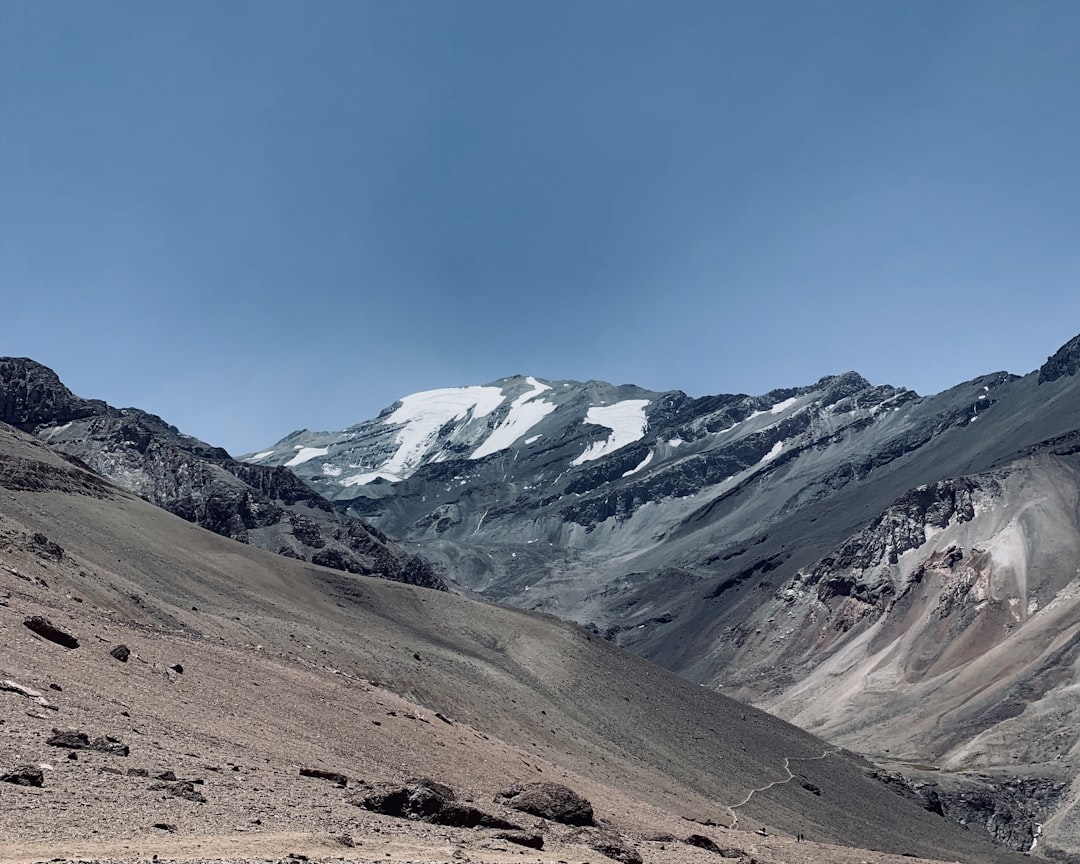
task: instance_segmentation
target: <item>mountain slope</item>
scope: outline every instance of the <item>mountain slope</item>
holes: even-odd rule
[[[400,549],[361,520],[342,515],[288,471],[243,463],[217,448],[182,434],[157,416],[132,408],[117,409],[97,400],[83,400],[69,392],[52,370],[24,358],[0,358],[0,420],[37,435],[52,447],[70,455],[143,498],[213,532],[281,554],[356,573],[362,573],[445,590],[445,585],[423,560]]]
[[[91,816],[108,806],[111,816],[95,824],[102,837],[145,844],[150,821],[168,813],[180,834],[195,832],[250,844],[261,833],[352,822],[339,797],[291,782],[299,760],[317,760],[331,768],[399,782],[418,767],[489,802],[494,791],[512,781],[550,774],[593,795],[607,827],[646,840],[641,831],[679,824],[679,815],[807,836],[810,840],[974,861],[1013,860],[870,776],[867,763],[777,719],[685,681],[570,625],[552,619],[274,556],[199,529],[103,481],[32,439],[0,424],[0,663],[27,686],[45,689],[58,712],[24,711],[20,693],[0,693],[5,721],[0,760],[43,759],[50,725],[92,722],[131,745],[135,767],[172,766],[205,775],[206,807],[146,795],[140,782],[104,772],[112,757],[89,753],[74,761],[54,759],[47,783],[50,787],[108,790],[82,793]],[[5,837],[28,843],[48,829],[53,850],[83,835],[85,816],[61,816],[65,798],[40,797],[0,782]],[[32,637],[20,624],[24,616],[43,613],[82,639],[74,652]],[[243,812],[269,813],[265,828],[249,823],[243,837],[227,827]],[[117,642],[131,643],[136,657],[124,667],[107,654]],[[708,831],[722,842],[744,843],[739,832],[690,825],[682,831]],[[228,758],[234,771],[205,773]],[[243,810],[221,809],[228,800],[244,802]],[[248,783],[234,773],[259,771]]]
[[[994,372],[930,397],[891,387],[875,387],[853,373],[757,397],[730,395],[697,399],[600,384],[511,379],[455,392],[453,410],[434,411],[421,428],[418,408],[447,397],[419,394],[342,433],[298,433],[258,456],[261,462],[288,461],[315,488],[424,549],[461,586],[489,597],[571,618],[698,682],[725,689],[844,743],[903,763],[910,776],[923,783],[912,763],[972,772],[969,799],[1027,776],[1041,790],[1009,827],[990,804],[986,827],[1017,848],[1028,849],[1045,821],[1042,847],[1080,852],[1080,838],[1071,829],[1080,766],[1071,695],[1080,687],[1067,619],[1077,589],[1075,436],[1080,426],[1080,336],[1026,377]],[[540,398],[554,405],[530,426],[499,435],[523,404]],[[376,475],[388,464],[402,469],[391,481]],[[317,448],[318,458],[297,460]]]

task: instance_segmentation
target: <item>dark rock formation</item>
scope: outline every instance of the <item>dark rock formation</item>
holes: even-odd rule
[[[277,553],[345,571],[443,590],[447,586],[425,561],[404,551],[361,520],[343,515],[286,468],[254,465],[233,460],[226,451],[185,435],[157,416],[135,409],[116,409],[98,400],[81,399],[70,392],[50,369],[25,358],[0,358],[0,420],[45,440],[49,446],[147,500],[212,532]],[[0,485],[26,489],[28,483],[48,484],[48,478],[35,479],[0,463]]]
[[[168,796],[181,798],[187,800],[197,803],[206,803],[206,796],[197,789],[193,781],[182,780],[175,782],[165,782],[154,784],[150,787],[152,791],[165,791]]]
[[[348,799],[349,803],[368,810],[386,815],[457,827],[483,827],[521,830],[519,826],[458,801],[455,792],[448,786],[426,778],[412,780],[405,784],[378,784]]]
[[[36,766],[28,765],[19,767],[7,772],[0,774],[0,782],[10,783],[16,785],[36,787],[43,787],[44,775],[42,769]]]
[[[79,641],[74,635],[50,622],[47,618],[40,616],[32,616],[25,619],[23,623],[29,629],[43,638],[69,649],[75,649],[79,647]]]
[[[1061,347],[1055,354],[1048,358],[1047,362],[1039,369],[1038,384],[1048,383],[1063,377],[1074,375],[1080,368],[1080,334]]]
[[[128,661],[130,654],[130,650],[125,644],[118,644],[109,652],[112,657],[124,663]]]
[[[308,768],[302,767],[299,772],[301,776],[326,780],[334,783],[343,788],[347,786],[348,780],[346,775],[339,773],[316,768]]]
[[[46,741],[47,745],[77,750],[91,750],[125,757],[129,755],[129,747],[111,736],[102,736],[91,739],[87,733],[77,731],[53,729],[53,735]]]
[[[567,787],[559,784],[549,783],[516,784],[498,795],[495,801],[509,807],[547,819],[569,825],[586,826],[594,824],[594,815],[591,803]]]

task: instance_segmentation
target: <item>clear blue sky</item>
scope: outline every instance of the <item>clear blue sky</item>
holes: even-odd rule
[[[30,356],[54,368],[77,393],[155,411],[185,431],[238,453],[260,448],[298,427],[339,428],[372,416],[402,394],[517,374],[610,381],[692,393],[763,392],[854,368],[872,380],[933,392],[988,371],[1030,372],[1080,328],[1080,2],[922,0],[633,2],[626,0],[299,2],[67,2],[0,0],[0,353]]]

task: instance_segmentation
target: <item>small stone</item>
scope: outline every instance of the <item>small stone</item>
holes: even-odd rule
[[[128,661],[130,654],[130,650],[125,644],[118,644],[109,652],[111,656],[121,662],[125,663]]]

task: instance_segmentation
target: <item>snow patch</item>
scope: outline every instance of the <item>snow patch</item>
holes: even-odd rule
[[[773,405],[769,410],[769,412],[775,415],[780,413],[793,406],[798,401],[798,397],[792,397],[782,401]]]
[[[571,465],[575,466],[598,459],[644,437],[648,427],[645,410],[650,400],[638,399],[622,401],[609,406],[591,407],[588,411],[584,422],[587,424],[605,426],[613,431],[605,441],[592,443],[582,454],[572,461]]]
[[[525,439],[524,444],[526,445],[530,445],[534,443],[538,440],[543,436],[538,434],[529,438]]]
[[[623,473],[622,477],[628,477],[641,471],[652,461],[654,454],[651,450],[640,463],[634,468]]]
[[[677,438],[668,439],[667,443],[671,448],[676,448],[685,443],[683,439],[675,437]]]
[[[556,404],[543,400],[533,401],[536,396],[552,388],[529,376],[526,380],[532,389],[517,397],[511,404],[508,415],[494,429],[489,436],[469,457],[475,460],[507,448],[548,415],[556,409]]]
[[[272,450],[268,450],[260,453],[255,454],[248,459],[249,462],[255,462],[260,461],[272,455],[276,451]]]
[[[51,441],[55,435],[68,429],[72,426],[72,422],[70,421],[62,425],[54,427],[48,431],[47,440]]]
[[[341,476],[343,470],[340,466],[336,466],[331,463],[323,463],[322,468],[323,475],[333,477]]]
[[[313,447],[305,447],[298,445],[294,448],[298,451],[294,457],[285,463],[285,467],[294,467],[319,456],[324,456],[328,454],[328,447],[323,447],[319,448]]]
[[[783,450],[784,445],[784,441],[777,441],[773,446],[768,453],[767,453],[759,460],[759,464],[768,462],[780,455]]]

